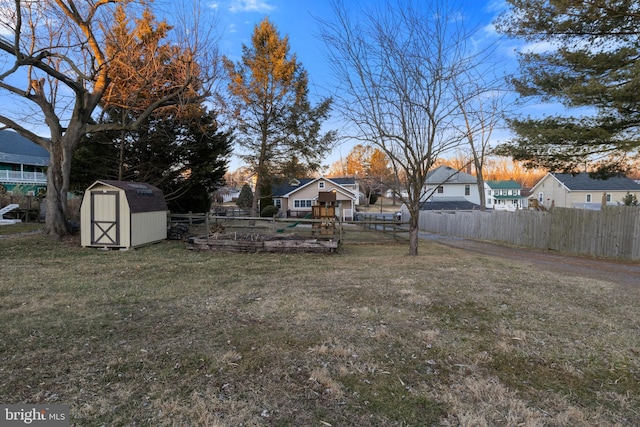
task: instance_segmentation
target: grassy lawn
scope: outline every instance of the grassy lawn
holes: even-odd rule
[[[623,288],[604,282],[556,275],[519,264],[443,246],[433,242],[422,242],[419,257],[407,257],[407,245],[346,245],[338,255],[225,254],[187,251],[182,242],[166,242],[130,251],[107,251],[80,248],[77,241],[54,242],[39,235],[0,238],[0,403],[61,403],[71,405],[72,425],[206,426],[589,426],[640,425],[640,288]]]
[[[6,224],[0,225],[0,236],[12,234],[29,233],[35,232],[44,228],[44,223],[32,223],[21,222],[14,224]]]

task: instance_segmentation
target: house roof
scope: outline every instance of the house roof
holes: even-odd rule
[[[308,184],[314,180],[314,178],[302,178],[298,179],[294,179],[281,182],[273,185],[272,190],[272,197],[281,197],[285,196],[294,191]]]
[[[102,184],[120,189],[124,191],[128,202],[130,211],[133,213],[164,211],[168,210],[167,204],[161,190],[156,187],[146,183],[110,180],[98,180],[88,188],[90,189],[98,184]]]
[[[428,201],[422,203],[419,210],[479,210],[480,206],[467,200],[463,198],[446,198],[443,197],[439,198],[433,198]]]
[[[273,186],[272,191],[272,197],[287,197],[292,193],[297,191],[313,183],[322,179],[333,183],[339,187],[343,187],[345,185],[351,185],[355,184],[354,178],[331,178],[322,177],[318,178],[306,178],[294,179],[282,182]],[[354,193],[345,188],[344,190],[352,194]]]
[[[484,182],[492,189],[521,189],[521,186],[516,181],[512,180],[490,180]]]
[[[39,145],[24,137],[14,131],[8,130],[0,130],[0,162],[41,166],[47,166],[49,163],[49,154],[47,150]]]
[[[428,173],[425,181],[426,184],[439,185],[446,183],[447,184],[473,184],[477,183],[476,177],[448,166],[441,166]]]
[[[640,184],[629,178],[622,176],[614,176],[607,179],[595,179],[590,177],[588,173],[579,173],[574,175],[567,173],[549,173],[556,179],[564,185],[569,191],[640,191]]]

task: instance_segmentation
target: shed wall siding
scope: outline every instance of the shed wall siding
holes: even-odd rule
[[[158,211],[154,212],[136,213],[131,215],[131,246],[134,247],[166,239],[167,237],[167,211]]]
[[[131,247],[131,235],[129,231],[131,228],[131,215],[128,202],[124,191],[120,190],[119,194],[120,200],[120,237],[121,247]]]

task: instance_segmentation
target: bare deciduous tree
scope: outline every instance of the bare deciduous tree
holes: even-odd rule
[[[111,59],[106,50],[107,30],[114,18],[114,7],[124,3],[131,12],[137,3],[126,0],[95,0],[78,2],[74,0],[44,0],[36,2],[0,0],[0,92],[8,98],[13,108],[0,112],[0,123],[47,149],[50,155],[50,164],[47,170],[47,199],[45,234],[63,236],[69,232],[66,220],[67,199],[72,155],[85,134],[107,130],[134,129],[155,109],[170,102],[177,102],[178,97],[191,85],[199,48],[195,30],[191,35],[191,43],[177,40],[188,54],[183,56],[182,73],[162,96],[150,100],[143,112],[130,124],[97,124],[93,116],[111,83],[110,73]],[[49,132],[48,138],[41,135],[43,128]]]
[[[469,37],[457,10],[449,7],[449,2],[442,0],[416,2],[399,0],[352,14],[344,3],[335,0],[332,4],[336,20],[322,22],[322,36],[328,48],[328,58],[339,81],[335,97],[337,107],[349,122],[353,131],[352,138],[377,146],[387,155],[397,180],[397,189],[410,214],[410,254],[418,255],[418,221],[421,202],[426,199],[425,179],[434,162],[445,153],[460,145],[464,137],[454,125],[459,119],[459,104],[455,95],[455,85],[464,72],[476,65],[469,55],[465,44]]]
[[[486,196],[484,188],[485,177],[484,176],[485,162],[491,152],[491,145],[494,132],[503,122],[503,115],[508,104],[507,97],[508,92],[498,86],[498,80],[494,79],[492,83],[487,81],[487,76],[477,69],[471,69],[461,75],[461,79],[455,84],[455,94],[461,116],[459,131],[464,135],[471,158],[470,163],[474,167],[480,199],[480,210],[486,210]]]

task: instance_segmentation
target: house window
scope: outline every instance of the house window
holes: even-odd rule
[[[274,206],[278,208],[280,211],[282,207],[282,200],[280,199],[274,199]]]
[[[439,194],[443,194],[444,192],[444,187],[442,186],[438,186],[437,189],[437,193]]]
[[[606,202],[611,202],[611,194],[606,194]]]
[[[294,200],[294,208],[308,208],[312,207],[313,200],[309,200],[297,199],[299,200]]]
[[[540,192],[538,195],[538,200],[540,204],[541,202],[541,205],[544,201],[543,192]]]
[[[592,196],[591,194],[587,194],[586,197],[586,202],[589,203],[592,201]]]
[[[325,182],[323,181],[319,181],[318,184],[318,188],[320,189],[324,189],[325,187]]]
[[[465,196],[470,196],[470,185],[465,185]]]

